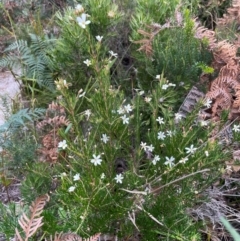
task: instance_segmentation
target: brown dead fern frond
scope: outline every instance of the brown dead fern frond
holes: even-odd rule
[[[230,62],[232,59],[236,58],[237,50],[236,46],[233,44],[229,43],[225,40],[220,42],[219,42],[214,50],[213,54],[214,56],[215,61],[219,62],[217,63],[222,63],[226,64]]]
[[[60,142],[60,138],[58,134],[57,134],[55,130],[53,130],[48,133],[42,138],[42,148],[38,148],[38,153],[42,154],[40,156],[40,160],[46,162],[54,163],[57,161],[59,153],[58,152],[58,143]]]
[[[60,138],[58,133],[60,129],[60,128],[69,126],[71,123],[67,118],[66,116],[65,109],[57,103],[53,102],[49,105],[45,115],[44,120],[38,122],[36,126],[40,136],[42,136],[41,139],[42,144],[41,148],[38,149],[38,153],[40,154],[39,158],[40,160],[45,162],[56,163],[58,159],[59,154],[58,151],[58,143],[60,142]]]
[[[155,24],[155,23],[145,26],[148,28],[149,32],[145,30],[141,29],[138,30],[138,34],[139,33],[144,36],[144,39],[138,40],[139,41],[134,41],[134,43],[139,44],[141,44],[141,47],[137,50],[140,51],[141,51],[145,53],[147,57],[151,57],[153,53],[153,49],[152,46],[154,37],[163,29],[165,28],[169,28],[170,26],[170,22],[169,24],[168,22],[163,25]]]
[[[208,29],[204,27],[199,25],[200,24],[195,21],[195,38],[203,40],[206,39],[208,40],[208,46],[210,50],[214,49],[215,48],[217,43],[216,44],[217,40],[215,34],[215,32]]]
[[[55,233],[54,238],[54,240],[51,235],[50,237],[50,241],[61,241],[61,238],[62,232],[60,233]]]
[[[39,161],[52,163],[56,163],[58,159],[58,148],[50,148],[48,149],[42,148],[38,150],[39,151],[37,152],[41,154],[39,158]]]
[[[222,77],[224,83],[226,83],[226,85],[231,87],[232,88],[236,91],[240,89],[240,82],[236,80],[238,79],[234,78],[223,76],[225,77]]]
[[[233,0],[232,3],[232,7],[231,7],[227,9],[228,15],[231,17],[229,18],[233,18],[238,21],[239,24],[240,20],[240,4],[239,0]]]
[[[235,94],[235,100],[233,102],[233,108],[238,108],[236,109],[240,110],[240,89],[238,89]]]
[[[211,108],[212,113],[212,117],[216,117],[216,119],[217,121],[219,116],[220,118],[220,114],[222,110],[231,109],[232,103],[232,96],[227,87],[218,87],[211,91],[210,91],[206,94],[206,98],[213,100],[215,100]]]
[[[16,240],[22,241],[26,241],[35,234],[38,229],[43,225],[42,218],[44,218],[40,216],[43,211],[45,205],[50,199],[49,195],[47,194],[46,194],[39,197],[33,202],[32,203],[30,207],[30,217],[28,217],[24,212],[23,214],[18,221],[25,234],[25,238],[22,238],[17,228],[16,229]]]
[[[64,107],[61,106],[53,101],[51,101],[53,102],[49,104],[48,109],[49,113],[51,111],[55,113],[55,114],[57,113],[63,115],[65,115],[65,111]]]
[[[240,4],[239,0],[234,0],[232,1],[232,5],[231,7],[227,9],[227,14],[224,14],[223,17],[218,19],[217,22],[217,26],[226,26],[232,24],[234,22],[240,23]]]
[[[56,136],[56,134],[53,130],[51,131],[43,137],[42,142],[43,147],[48,148],[46,149],[54,148],[58,145],[59,141],[60,141],[58,136]]]
[[[44,120],[38,123],[37,124],[37,128],[40,129],[41,129],[47,125],[51,125],[49,126],[54,127],[58,128],[60,126],[67,126],[71,123],[70,122],[66,117],[65,109],[61,106],[58,104],[54,102],[50,103],[46,112]]]
[[[152,42],[154,37],[154,35],[146,32],[145,31],[140,29],[139,31],[138,29],[138,33],[142,34],[145,38],[137,41],[134,41],[134,43],[139,44],[141,44],[141,47],[137,50],[140,51],[141,51],[145,53],[148,57],[152,56],[153,52],[152,46]]]
[[[56,116],[52,118],[49,118],[40,122],[37,124],[37,128],[41,129],[45,126],[48,125],[53,127],[58,128],[61,126],[68,126],[71,122],[65,117],[67,116]]]
[[[98,241],[101,234],[99,233],[94,235],[89,238],[86,239],[82,238],[78,235],[74,233],[63,233],[61,232],[60,234],[56,233],[54,237],[54,240],[52,240],[52,236],[50,239],[50,241],[93,241]]]
[[[215,70],[219,71],[218,77],[214,79],[210,86],[210,90],[207,92],[206,97],[214,101],[213,105],[211,106],[212,118],[214,120],[219,120],[221,111],[225,110],[229,110],[229,114],[228,119],[236,118],[237,113],[236,109],[240,107],[240,96],[239,85],[240,87],[239,76],[240,71],[239,62],[239,57],[237,57],[237,46],[225,40],[217,43],[215,48],[212,50],[214,58],[213,65]],[[240,108],[239,110],[239,117],[240,115]]]
[[[238,65],[238,61],[234,59],[231,59],[227,64],[220,69],[219,77],[221,78],[223,82],[225,82],[230,79],[232,80],[237,79],[237,76],[239,72]]]

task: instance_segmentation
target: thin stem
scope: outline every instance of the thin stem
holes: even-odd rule
[[[201,173],[210,171],[210,169],[204,169],[190,174],[188,175],[186,175],[170,182],[153,190],[152,189],[151,193],[157,194],[158,192],[159,191],[165,187],[169,186],[175,183],[187,178],[195,175]]]

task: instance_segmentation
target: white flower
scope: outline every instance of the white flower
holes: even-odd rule
[[[179,195],[180,194],[182,193],[182,188],[180,187],[178,187],[176,191]]]
[[[80,174],[78,173],[73,176],[73,180],[76,181],[80,180]]]
[[[123,124],[129,124],[129,117],[126,117],[126,115],[124,115],[120,117],[123,121]]]
[[[90,111],[89,109],[85,111],[85,114],[87,117],[88,120],[91,114],[91,109]]]
[[[115,178],[114,178],[116,181],[116,183],[122,183],[123,177],[123,175],[121,174],[117,174]]]
[[[74,191],[76,187],[75,186],[71,186],[70,188],[69,186],[68,192],[73,192]]]
[[[154,159],[152,160],[152,164],[155,165],[156,165],[156,164],[160,159],[159,155],[155,155]]]
[[[147,186],[144,191],[148,194],[152,193],[151,192],[151,188]]]
[[[225,171],[229,171],[232,172],[232,167],[229,165],[227,165]]]
[[[183,116],[181,115],[183,114],[177,113],[175,115],[175,119],[177,120],[181,120]]]
[[[77,7],[76,5],[75,10],[77,10],[77,12],[81,12],[79,13],[84,12],[84,9],[82,5],[81,4],[77,4]]]
[[[63,150],[67,148],[67,145],[66,140],[64,140],[58,143],[58,148],[64,149]]]
[[[59,91],[60,90],[64,88],[67,88],[67,90],[70,85],[71,87],[71,83],[67,83],[67,81],[62,79],[58,81],[55,81],[56,87]]]
[[[170,83],[167,85],[170,86],[176,87],[176,84]]]
[[[124,108],[125,112],[128,113],[132,111],[132,107],[129,103],[128,105],[125,105]]]
[[[87,59],[84,61],[82,62],[88,66],[90,66],[92,64],[90,60],[88,59]]]
[[[160,79],[160,75],[156,75],[156,79]]]
[[[108,17],[113,18],[114,17],[116,13],[112,10],[111,9],[108,13]]]
[[[80,17],[77,17],[77,21],[80,27],[82,27],[84,29],[87,27],[85,26],[91,23],[91,21],[87,20],[86,22],[86,18],[88,16],[84,13],[82,13]]]
[[[178,162],[181,163],[185,164],[186,162],[187,160],[188,162],[188,158],[186,157],[184,158],[183,158]]]
[[[152,144],[150,146],[146,146],[146,147],[149,152],[153,152],[154,148]]]
[[[166,158],[166,162],[164,162],[165,165],[169,165],[170,169],[173,165],[174,167],[174,161],[175,159],[172,155],[169,159],[169,157],[164,157]]]
[[[174,133],[172,132],[174,131],[168,130],[167,129],[167,134],[166,135],[170,137],[172,137]]]
[[[141,97],[144,93],[144,91],[140,91],[139,94]],[[145,101],[146,101],[146,100],[145,99]]]
[[[66,172],[64,172],[60,174],[61,179],[62,178],[67,176]]]
[[[115,59],[118,55],[119,54],[112,52],[114,51],[109,51],[109,52],[111,56],[111,57],[115,57]]]
[[[204,120],[203,120],[201,121],[200,122],[200,126],[207,126],[208,124],[208,122]]]
[[[149,97],[145,97],[144,99],[146,103],[148,103],[153,99]]]
[[[83,97],[84,95],[85,97],[86,92],[83,92],[83,93],[79,95],[79,98]]]
[[[158,124],[164,124],[163,118],[159,117],[155,120],[158,122],[160,123]]]
[[[140,147],[141,145],[141,150],[142,148],[145,152],[147,149],[147,143],[145,143],[141,142]]]
[[[65,88],[66,87],[67,89],[68,85],[68,84],[66,80],[63,80],[63,84]]]
[[[204,103],[204,107],[205,106],[208,108],[212,107],[211,106],[212,100],[210,99],[206,99]]]
[[[101,141],[105,143],[106,144],[109,140],[109,138],[106,134],[102,134],[102,136]]]
[[[98,36],[100,35],[96,36],[97,41],[100,42],[102,41],[103,36]]]
[[[167,84],[163,84],[162,89],[165,90],[170,86]]]
[[[166,137],[164,133],[165,132],[160,132],[162,131],[158,132],[158,137],[156,137],[160,140],[164,140]]]
[[[187,154],[193,154],[197,149],[196,147],[195,149],[193,145],[192,145],[188,148],[189,147],[185,148]]]
[[[209,156],[209,152],[207,151],[205,151],[205,156],[208,157]]]
[[[232,129],[234,132],[240,132],[240,125],[234,125]]]
[[[97,155],[93,154],[93,159],[90,160],[92,164],[93,163],[95,166],[100,165],[101,165],[102,159],[101,160],[100,155],[96,156]]]
[[[162,103],[163,103],[165,99],[166,98],[162,97],[160,99],[159,97],[159,102]]]
[[[120,115],[125,113],[125,111],[123,107],[120,107],[117,111],[119,115],[120,113]]]
[[[102,179],[106,178],[105,177],[105,174],[103,172],[100,177]]]

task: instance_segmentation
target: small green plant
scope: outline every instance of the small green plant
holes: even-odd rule
[[[61,23],[63,35],[67,31],[72,34],[71,43],[76,37],[80,42],[82,47],[77,50],[82,52],[77,63],[73,61],[72,49],[66,48],[64,52],[64,59],[60,63],[68,64],[69,71],[65,70],[64,77],[55,82],[58,92],[61,97],[58,102],[65,110],[68,119],[71,124],[58,130],[60,140],[58,144],[59,158],[54,167],[57,174],[57,186],[51,196],[56,202],[52,210],[60,224],[63,232],[70,230],[84,237],[100,232],[114,233],[115,228],[119,230],[118,234],[119,238],[128,236],[139,231],[145,240],[155,240],[158,236],[166,240],[188,240],[194,237],[200,239],[198,232],[198,225],[193,223],[184,210],[193,205],[201,198],[201,194],[207,186],[219,177],[218,165],[228,156],[228,152],[220,152],[221,148],[218,143],[209,140],[209,132],[214,128],[213,124],[206,125],[204,121],[196,122],[198,111],[203,107],[199,103],[187,117],[174,109],[179,97],[176,84],[159,74],[153,77],[150,81],[148,92],[140,87],[131,86],[132,96],[126,96],[120,85],[117,89],[112,83],[111,70],[119,55],[108,49],[104,41],[105,36],[96,36],[91,33],[91,18],[87,16],[86,8],[78,5],[76,9],[67,9],[65,13],[58,16]],[[28,186],[34,187],[35,197],[42,192],[33,177],[28,177],[22,191],[27,196]],[[53,225],[43,225],[44,231],[50,234],[60,230]],[[81,83],[73,69],[85,70],[81,75]],[[53,218],[48,210],[45,215],[48,223]],[[42,171],[35,171],[34,165],[31,171],[41,176]],[[47,167],[44,172],[46,177],[48,171]],[[62,52],[58,48],[58,56]],[[63,39],[68,42],[68,37]]]
[[[19,227],[18,223],[18,219],[22,212],[22,209],[19,203],[11,202],[10,202],[7,204],[5,204],[1,202],[0,205],[0,211],[1,215],[0,220],[0,234],[4,234],[5,238],[8,240],[9,240],[14,237],[16,227]]]
[[[46,72],[55,77],[52,90],[58,96],[54,105],[59,106],[59,112],[63,115],[56,115],[52,108],[36,126],[49,125],[50,132],[42,137],[36,129],[36,138],[41,150],[48,154],[37,163],[28,161],[25,166],[26,179],[22,182],[21,191],[24,201],[28,204],[47,193],[51,196],[51,200],[41,213],[45,221],[44,225],[36,225],[33,229],[39,232],[42,238],[61,232],[73,232],[83,237],[90,237],[98,233],[116,233],[119,239],[141,234],[142,240],[201,240],[199,229],[200,223],[194,221],[186,210],[193,207],[206,198],[204,191],[219,178],[224,161],[231,156],[230,150],[219,145],[217,137],[223,123],[215,123],[202,116],[203,109],[211,107],[211,100],[204,98],[204,94],[195,101],[195,96],[199,93],[195,88],[185,104],[187,111],[180,105],[201,72],[213,73],[208,65],[206,49],[199,40],[194,38],[194,23],[189,10],[179,7],[176,13],[177,17],[172,17],[179,1],[135,1],[126,16],[130,21],[124,21],[124,15],[115,3],[107,0],[93,1],[85,0],[82,5],[78,4],[73,8],[69,7],[56,14],[56,22],[60,29],[59,37],[47,52],[40,47],[47,43],[35,36],[30,36],[40,40],[29,45],[18,41],[16,46],[22,46],[24,57],[23,62],[26,69],[36,79],[36,91],[46,84],[40,81]],[[131,36],[132,43],[119,50],[113,48],[114,44],[113,39],[121,41],[121,37],[116,35],[117,31],[109,32],[122,23],[126,24]],[[126,74],[118,66],[126,56],[126,51],[130,56],[133,72]],[[34,50],[42,52],[37,58],[37,64],[33,61],[35,54]],[[157,4],[164,4],[163,8],[153,8]],[[147,3],[149,3],[149,11],[144,15]],[[28,111],[21,111],[28,118]],[[224,121],[227,115],[223,113]]]

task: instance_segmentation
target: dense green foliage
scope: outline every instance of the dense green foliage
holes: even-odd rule
[[[59,31],[55,37],[29,32],[28,39],[18,39],[5,50],[6,55],[0,60],[0,65],[8,68],[14,72],[15,67],[22,69],[18,77],[26,91],[24,93],[26,98],[45,107],[53,101],[51,113],[44,116],[42,108],[22,109],[12,115],[0,129],[12,133],[5,138],[2,148],[11,154],[12,164],[21,169],[21,174],[25,176],[21,186],[22,198],[26,207],[39,196],[48,193],[52,198],[43,211],[44,224],[35,238],[49,237],[57,232],[74,232],[85,238],[98,233],[117,233],[119,238],[128,237],[138,232],[144,240],[201,240],[199,228],[203,223],[194,221],[186,210],[207,199],[203,192],[219,178],[225,160],[230,157],[230,150],[225,149],[210,135],[216,126],[212,121],[207,123],[199,119],[199,111],[204,108],[205,100],[201,99],[186,116],[177,111],[188,92],[198,81],[203,68],[207,69],[211,72],[210,64],[211,56],[207,49],[207,45],[194,36],[195,27],[192,13],[197,9],[198,1],[184,1],[184,6],[180,1],[144,0],[113,2],[109,0],[84,0],[80,5],[76,3],[55,14],[53,20]],[[16,224],[15,216],[6,221],[0,218],[0,230],[8,238],[14,235]],[[0,175],[6,179],[6,161],[2,155]],[[5,216],[9,212],[2,204],[0,208]],[[148,44],[148,52],[141,49],[144,43]],[[23,126],[29,128],[27,133],[19,129]],[[153,24],[159,31],[152,29]],[[177,19],[176,14],[183,18]]]

